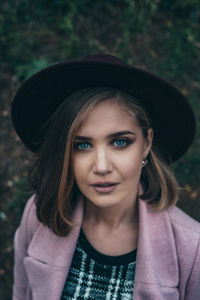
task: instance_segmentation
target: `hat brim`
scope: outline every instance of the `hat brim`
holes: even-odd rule
[[[191,107],[183,95],[173,86],[164,80],[144,70],[134,67],[105,62],[99,62],[75,60],[76,61],[65,62],[53,65],[42,70],[32,76],[23,84],[14,97],[12,108],[12,120],[16,131],[25,145],[34,153],[38,147],[36,136],[42,127],[68,95],[82,89],[99,86],[124,90],[133,95],[140,101],[150,117],[154,133],[154,140],[164,157],[169,163],[177,160],[188,150],[193,140],[195,132],[195,118]]]

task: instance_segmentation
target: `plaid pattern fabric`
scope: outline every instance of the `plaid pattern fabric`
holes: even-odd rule
[[[81,230],[76,249],[74,255],[69,273],[62,293],[61,300],[81,300],[85,299],[92,300],[133,300],[133,294],[136,259],[136,250],[124,255],[116,256],[110,256],[104,255],[95,250],[86,238],[82,230]]]

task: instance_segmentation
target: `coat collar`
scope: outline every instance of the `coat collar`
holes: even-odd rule
[[[167,211],[153,212],[145,201],[139,198],[139,233],[138,246],[136,268],[136,273],[135,282],[142,282],[148,284],[158,284],[161,286],[176,287],[178,286],[179,276],[178,261],[175,244],[174,237],[170,220]]]
[[[35,233],[31,242],[28,249],[28,255],[33,258],[46,264],[53,266],[62,267],[66,267],[68,264],[68,260],[72,257],[78,238],[83,216],[83,199],[81,198],[78,203],[73,217],[72,222],[78,224],[72,230],[67,237],[61,237],[56,235],[47,227],[40,223],[40,225]]]

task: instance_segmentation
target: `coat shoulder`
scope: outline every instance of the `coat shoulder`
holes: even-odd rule
[[[167,213],[168,213],[170,219],[172,223],[182,226],[182,228],[190,230],[197,233],[200,233],[200,222],[194,219],[182,210],[176,206],[175,206],[171,208],[170,208]]]
[[[200,223],[188,215],[179,208],[175,206],[167,211],[168,215],[172,228],[172,232],[175,242],[175,244],[179,266],[180,286],[181,290],[184,290],[187,295],[186,299],[197,299],[200,292],[200,284],[199,286],[200,278]]]
[[[34,193],[28,200],[25,206],[23,214],[21,221],[20,228],[26,230],[27,234],[27,238],[29,241],[33,238],[32,237],[40,224],[42,223],[38,220],[36,212],[36,207],[35,200],[36,196]]]

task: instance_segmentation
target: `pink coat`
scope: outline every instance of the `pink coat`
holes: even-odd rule
[[[200,224],[188,216],[178,208],[174,207],[162,212],[151,212],[148,207],[145,201],[139,199],[139,233],[134,290],[134,300],[200,300]],[[61,295],[66,278],[69,270],[79,233],[80,226],[75,228],[67,237],[59,237],[54,234],[46,227],[37,220],[35,212],[35,205],[32,197],[27,203],[21,224],[15,235],[15,252],[14,281],[13,300],[59,300]],[[83,213],[83,200],[80,200],[74,215],[74,221],[81,222]]]

